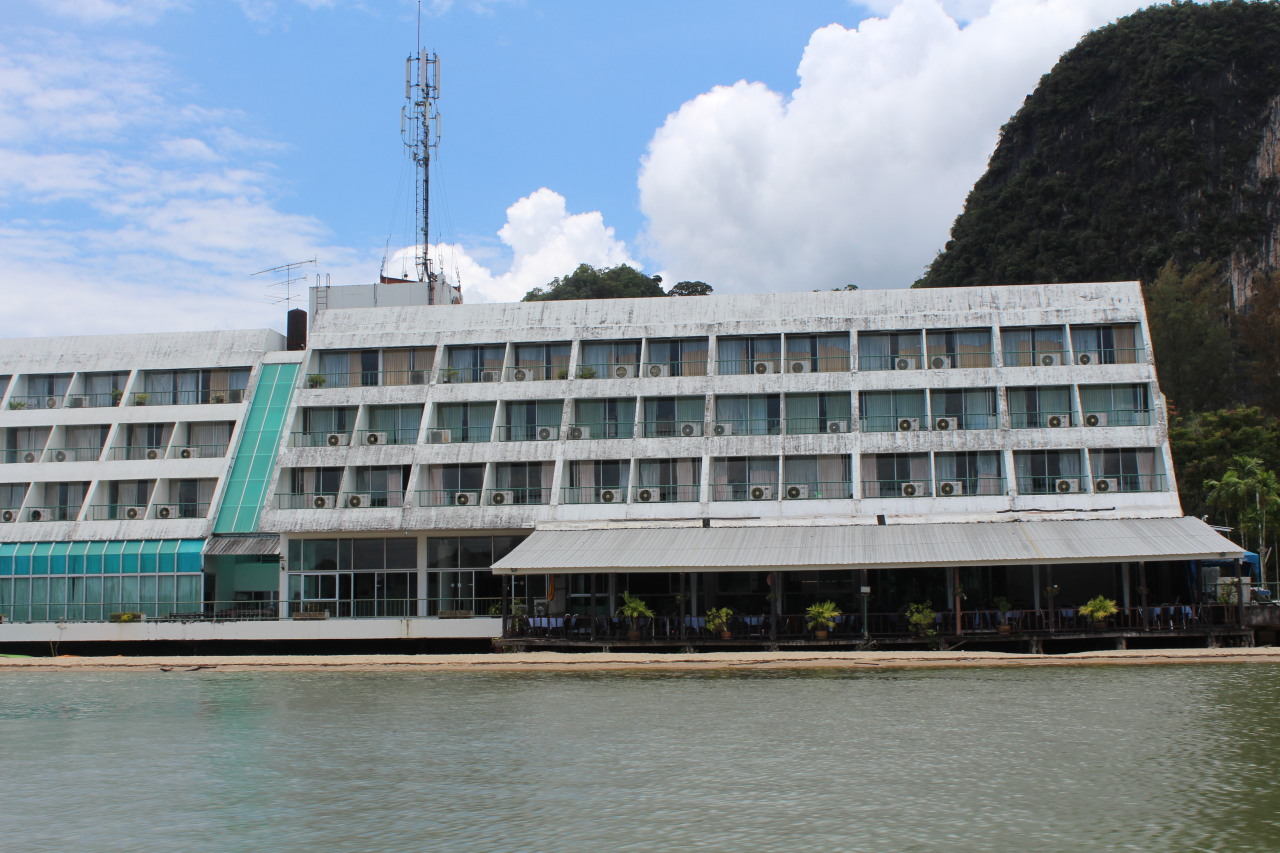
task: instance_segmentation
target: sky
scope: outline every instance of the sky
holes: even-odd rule
[[[996,144],[1000,129],[1061,55],[1089,31],[1146,5],[1142,0],[646,0],[423,0],[338,0],[6,0],[0,35],[0,337],[283,327],[282,276],[258,271],[303,260],[309,283],[355,284],[413,271],[414,175],[399,134],[406,58],[420,45],[440,56],[442,133],[432,178],[431,252],[471,302],[512,301],[585,263],[600,267],[628,263],[667,282],[705,281],[719,294],[911,285],[939,250]]]

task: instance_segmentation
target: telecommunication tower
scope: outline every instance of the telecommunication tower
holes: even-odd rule
[[[403,141],[416,165],[417,173],[416,207],[421,242],[416,254],[417,280],[429,283],[430,301],[436,303],[437,275],[429,256],[430,180],[430,163],[433,150],[438,147],[440,139],[440,114],[438,110],[440,87],[439,57],[423,48],[406,59],[406,103],[401,112],[401,131]]]

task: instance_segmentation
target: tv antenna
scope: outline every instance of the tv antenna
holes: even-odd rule
[[[269,273],[279,273],[283,274],[283,279],[268,285],[267,300],[268,304],[286,304],[286,308],[292,308],[293,294],[293,284],[302,283],[307,279],[305,274],[298,271],[306,265],[315,265],[318,261],[313,258],[307,260],[290,263],[262,270],[251,275],[257,276]],[[283,296],[280,291],[272,288],[283,288]]]
[[[431,152],[438,147],[440,139],[440,115],[437,104],[440,91],[440,69],[438,56],[420,47],[418,52],[406,59],[406,103],[401,112],[401,130],[402,138],[417,168],[416,208],[421,244],[415,254],[418,280],[424,282],[435,279],[435,275],[429,255],[430,177]]]

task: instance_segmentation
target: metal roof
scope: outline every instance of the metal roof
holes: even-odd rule
[[[278,556],[281,552],[281,541],[279,535],[250,535],[230,536],[214,535],[207,541],[204,551],[205,556]]]
[[[558,530],[536,530],[516,549],[493,566],[494,573],[549,573],[723,571],[778,569],[804,570],[1114,562],[1186,559],[1230,559],[1242,556],[1243,550],[1194,517],[1173,518],[1052,520],[955,523],[922,523],[889,525],[694,527],[661,527]]]

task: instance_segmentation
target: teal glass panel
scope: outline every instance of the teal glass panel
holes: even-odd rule
[[[36,542],[32,552],[30,573],[33,575],[47,575],[50,573],[49,564],[49,555],[53,551],[54,543],[50,542]]]
[[[104,541],[92,541],[88,543],[85,554],[85,570],[87,574],[102,574],[104,566],[104,555],[107,543]]]
[[[83,541],[79,541],[70,543],[70,547],[67,549],[66,568],[67,573],[71,575],[81,575],[86,572],[85,559],[88,543]]]
[[[180,575],[176,576],[177,584],[177,596],[176,600],[182,611],[189,611],[195,609],[199,609],[198,605],[202,604],[202,578],[198,575]]]
[[[102,560],[102,570],[104,574],[120,574],[122,570],[122,564],[120,556],[123,549],[123,542],[106,542]]]
[[[28,543],[19,543],[15,554],[14,563],[14,574],[20,576],[31,575],[31,555],[34,549],[35,543]]]
[[[139,578],[135,575],[129,575],[119,577],[120,597],[118,603],[124,610],[137,610],[141,602],[139,595]]]
[[[202,540],[180,540],[177,547],[176,564],[176,570],[180,573],[189,573],[200,572],[203,567],[203,558],[202,553],[204,544]]]
[[[214,529],[218,533],[252,532],[256,530],[260,511],[268,491],[287,410],[293,394],[300,365],[296,363],[263,365],[241,428],[241,433],[216,519]]]
[[[144,574],[153,574],[158,571],[157,564],[157,554],[161,541],[159,540],[150,540],[140,543],[142,545],[139,556],[139,571]]]

